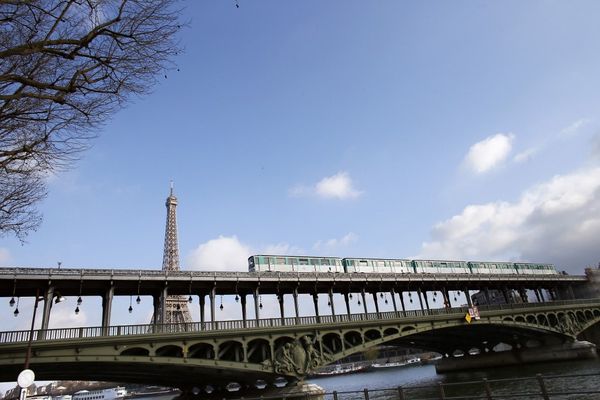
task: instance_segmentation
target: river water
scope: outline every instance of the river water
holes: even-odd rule
[[[338,399],[363,399],[364,395],[343,392],[361,391],[365,388],[369,389],[370,400],[398,399],[398,391],[377,391],[377,389],[384,389],[402,386],[407,399],[440,398],[439,388],[435,387],[441,382],[445,384],[474,381],[479,383],[466,385],[444,385],[446,396],[485,396],[485,390],[481,382],[485,377],[489,380],[500,379],[531,378],[510,382],[491,383],[490,386],[493,396],[518,392],[531,394],[517,398],[524,399],[541,399],[539,385],[535,378],[536,374],[549,375],[576,375],[595,374],[597,375],[576,378],[544,379],[549,393],[574,389],[581,392],[588,391],[600,391],[600,361],[596,359],[515,366],[471,371],[436,374],[434,365],[411,366],[361,373],[314,379],[309,381],[322,387],[328,393],[335,391],[339,393]],[[600,400],[600,393],[563,396],[551,396],[551,399],[583,400],[592,399]],[[429,390],[417,387],[430,386]],[[331,395],[324,398],[330,399]]]

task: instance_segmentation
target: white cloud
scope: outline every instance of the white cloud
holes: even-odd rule
[[[313,249],[317,251],[333,251],[343,247],[346,247],[354,243],[358,240],[358,236],[350,231],[349,233],[339,239],[335,238],[322,241],[321,240],[317,242],[313,245]]]
[[[494,259],[551,262],[563,268],[568,267],[581,273],[584,266],[597,263],[600,258],[597,248],[597,239],[600,235],[600,168],[578,170],[568,175],[556,176],[523,192],[519,200],[513,203],[502,201],[465,207],[461,213],[439,223],[433,228],[431,241],[423,243],[420,257],[430,258],[479,259],[490,260]]]
[[[476,173],[480,174],[488,171],[502,163],[508,156],[512,148],[512,143],[514,139],[514,135],[509,133],[508,134],[498,133],[472,145],[467,154],[464,161],[468,168],[469,168]]]
[[[195,249],[191,253],[187,258],[187,268],[195,270],[207,270],[211,271],[215,270],[226,271],[247,271],[247,259],[252,253],[251,247],[243,243],[235,236],[228,237],[220,235],[217,239],[212,239],[207,242],[200,245]]]
[[[531,160],[538,151],[538,149],[536,148],[530,148],[515,155],[513,159],[514,163],[521,163],[526,162]]]
[[[0,266],[7,266],[11,259],[10,253],[8,249],[6,248],[0,247]]]
[[[290,189],[289,192],[290,196],[297,197],[297,196],[314,195],[328,199],[336,199],[343,200],[356,198],[360,196],[363,192],[356,189],[353,184],[352,180],[347,172],[341,171],[334,175],[322,179],[312,187],[310,186],[298,185]]]
[[[575,135],[580,132],[581,129],[588,125],[591,121],[592,120],[587,118],[583,118],[576,121],[561,131],[561,135],[566,136],[570,136]]]

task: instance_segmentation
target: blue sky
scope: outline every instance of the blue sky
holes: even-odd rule
[[[600,3],[595,1],[432,2],[284,1],[231,1],[184,2],[189,25],[180,36],[186,52],[175,60],[177,65],[148,96],[134,100],[102,128],[100,136],[72,169],[50,179],[48,197],[40,206],[45,222],[22,246],[15,238],[0,238],[0,266],[54,267],[59,260],[65,268],[161,268],[166,199],[171,178],[179,201],[178,215],[181,261],[183,269],[245,269],[248,254],[268,252],[399,258],[412,257],[551,262],[575,274],[600,260],[596,244],[600,233],[600,23]],[[88,305],[86,324],[98,324],[98,317]],[[27,327],[27,318],[10,319],[11,328]],[[115,315],[114,323],[132,323],[128,315]],[[68,316],[53,325],[75,323]],[[147,321],[147,309],[134,322]]]

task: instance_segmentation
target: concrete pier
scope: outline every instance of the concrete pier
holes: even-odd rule
[[[512,350],[500,352],[495,352],[457,357],[444,358],[440,360],[436,366],[436,373],[442,373],[463,370],[515,365],[542,362],[561,361],[568,360],[597,358],[596,346],[592,343],[584,341],[577,341],[569,343],[518,350]]]

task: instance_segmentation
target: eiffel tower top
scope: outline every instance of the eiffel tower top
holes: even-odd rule
[[[175,271],[180,271],[179,262],[179,254],[177,232],[176,207],[178,203],[176,198],[173,193],[173,183],[171,180],[170,193],[166,200],[167,216],[166,224],[162,270]]]

